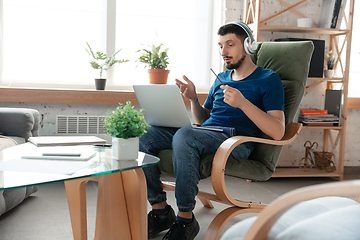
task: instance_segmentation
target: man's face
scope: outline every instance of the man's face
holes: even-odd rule
[[[219,43],[218,43],[220,50],[221,55],[223,58],[227,69],[237,69],[239,68],[246,57],[246,54],[242,42],[235,34],[231,33],[223,36],[219,36]]]

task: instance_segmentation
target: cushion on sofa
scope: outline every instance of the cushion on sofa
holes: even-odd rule
[[[37,186],[28,186],[30,187],[26,187],[9,190],[4,191],[0,190],[0,215],[1,215],[6,212],[18,205],[26,198],[37,191]],[[17,142],[13,139],[9,137],[1,136],[0,134],[0,151],[10,147],[18,145],[17,144]],[[2,176],[3,172],[0,172],[0,178],[4,177]],[[21,137],[20,140],[21,142]]]
[[[344,239],[348,240],[359,239],[360,233],[360,203],[348,198],[340,197],[324,197],[302,202],[296,205],[283,214],[273,226],[270,231],[267,238],[269,240],[283,240],[290,239],[294,240],[313,239],[324,239],[328,240],[335,239]],[[247,231],[257,218],[258,217],[251,217],[240,222],[234,225],[227,230],[221,238],[221,240],[242,240]]]

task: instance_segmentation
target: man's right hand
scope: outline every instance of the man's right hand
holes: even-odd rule
[[[197,101],[196,89],[195,86],[192,81],[188,79],[185,75],[183,75],[183,79],[184,79],[186,83],[183,82],[178,79],[175,79],[177,87],[178,86],[180,90],[180,91],[185,98],[189,99],[194,102]]]

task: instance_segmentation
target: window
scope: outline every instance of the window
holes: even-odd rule
[[[3,0],[3,69],[1,79],[2,85],[17,85],[22,84],[27,85],[38,84],[45,85],[72,85],[75,83],[78,85],[85,85],[95,77],[88,64],[89,58],[84,48],[87,40],[95,45],[100,45],[105,40],[101,25],[103,16],[105,13],[101,1],[95,0],[64,0],[60,1],[36,0],[29,1],[23,0]]]
[[[122,48],[117,58],[130,60],[130,62],[115,65],[104,75],[108,79],[107,86],[119,89],[130,89],[133,84],[144,84],[148,82],[147,72],[143,65],[136,61],[140,54],[135,52],[146,45],[163,43],[164,48],[169,48],[169,81],[186,75],[195,82],[199,89],[207,89],[211,84],[209,67],[214,61],[212,57],[212,36],[216,37],[216,32],[213,28],[213,10],[213,1],[203,0],[185,0],[181,1],[169,0],[134,0],[130,1],[122,0],[34,0],[30,1],[22,0],[0,0],[2,4],[3,19],[3,42],[0,54],[3,63],[0,67],[0,86],[41,86],[50,87],[93,88],[94,83],[93,79],[99,77],[99,70],[92,69],[89,63],[92,59],[84,49],[87,41],[94,51],[99,51],[112,53]]]

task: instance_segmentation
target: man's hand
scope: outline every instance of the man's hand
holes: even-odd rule
[[[180,91],[184,97],[193,101],[196,101],[197,99],[196,90],[195,86],[192,81],[191,81],[184,75],[183,74],[183,79],[184,79],[186,83],[184,83],[181,81],[177,79],[175,79],[177,87],[178,86],[180,90]]]
[[[240,91],[227,85],[223,85],[219,87],[222,89],[224,89],[224,102],[228,104],[233,107],[242,109],[243,105],[248,102],[248,100],[244,98],[244,97]]]
[[[239,90],[230,87],[226,85],[227,86],[220,86],[221,89],[224,89],[224,102],[228,104],[233,107],[240,108],[253,122],[260,130],[271,137],[275,140],[281,140],[284,134],[285,130],[285,121],[284,112],[279,110],[273,110],[265,112],[261,110],[249,101],[243,96]]]

